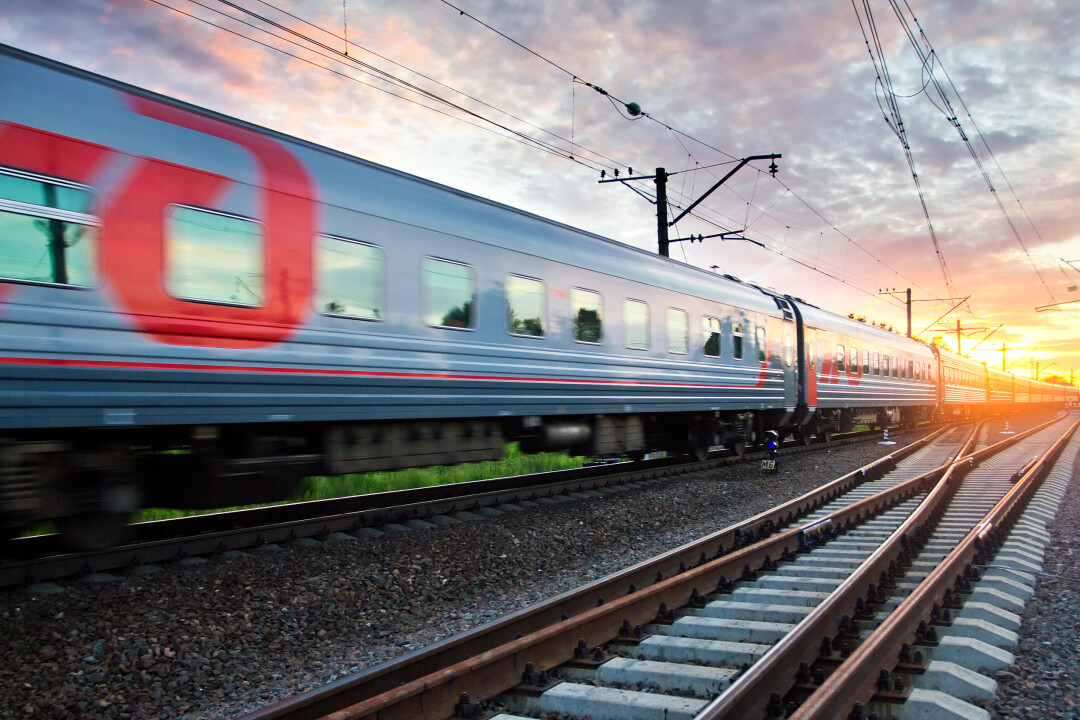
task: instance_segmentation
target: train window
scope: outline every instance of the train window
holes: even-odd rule
[[[721,324],[719,319],[711,316],[702,316],[702,323],[703,347],[703,354],[708,357],[720,357],[721,353]]]
[[[386,264],[385,253],[381,248],[364,243],[332,236],[320,235],[316,237],[315,266],[317,284],[315,295],[315,306],[319,311],[327,314],[364,319],[382,319],[384,311],[386,276]]]
[[[880,353],[876,352],[873,355],[873,371],[875,375],[880,375]]]
[[[646,302],[630,299],[624,299],[623,310],[624,341],[627,348],[644,350],[649,348],[649,308]]]
[[[732,333],[733,355],[733,359],[738,360],[743,359],[743,325],[740,323],[734,323]]]
[[[6,279],[84,287],[96,285],[97,279],[98,219],[89,213],[95,196],[87,189],[52,179],[0,170],[0,255],[0,276]]]
[[[863,375],[869,375],[871,372],[871,356],[869,351],[865,350],[863,352]]]
[[[856,347],[852,347],[849,358],[849,371],[852,373],[857,374],[859,370],[859,352]]]
[[[426,324],[433,326],[460,329],[474,328],[476,320],[475,304],[477,289],[475,270],[470,266],[450,261],[426,257],[422,263],[423,311],[423,319]]]
[[[265,298],[264,230],[261,224],[249,219],[204,209],[175,205],[167,213],[165,249],[166,287],[173,296],[188,300],[247,306],[260,306]]]
[[[547,289],[544,282],[534,279],[508,274],[505,285],[508,329],[512,334],[536,337],[543,337],[546,333],[547,303]]]
[[[842,345],[837,345],[836,350],[836,363],[838,372],[842,372],[845,371],[845,347]]]
[[[758,326],[756,329],[756,336],[759,362],[767,362],[766,336],[766,329],[762,326]]]
[[[901,364],[901,359],[897,356],[893,356],[893,370],[892,374],[894,378],[899,377],[899,372]]]
[[[915,374],[915,366],[914,361],[908,359],[908,377],[914,380]]]
[[[603,336],[602,328],[603,300],[601,293],[578,288],[572,288],[570,294],[571,310],[573,318],[573,340],[586,343],[601,343]]]
[[[882,376],[887,378],[890,374],[890,358],[888,354],[882,354]]]
[[[666,325],[668,352],[678,354],[688,354],[688,342],[689,324],[688,315],[685,311],[674,308],[668,308],[666,315]]]
[[[790,367],[794,364],[794,359],[795,351],[792,337],[789,331],[784,333],[784,361],[787,366]]]

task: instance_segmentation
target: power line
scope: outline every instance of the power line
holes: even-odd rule
[[[870,5],[870,0],[863,0],[863,11],[866,17],[865,25],[855,1],[851,0],[853,9],[855,13],[876,73],[876,84],[882,87],[888,112],[883,111],[886,122],[900,141],[911,173],[948,294],[953,294],[951,277],[931,218],[917,170],[912,150],[904,125],[884,53],[884,49]]]
[[[149,0],[157,5],[300,61],[392,96],[500,136],[573,161],[595,170],[598,163],[585,161],[556,146],[509,127],[420,87],[336,50],[302,34],[286,29],[291,34],[295,34],[326,50],[322,51],[306,47],[295,41],[195,0],[188,2],[311,53],[319,57],[348,66],[374,78],[436,102],[493,127],[488,127],[423,103],[299,55],[167,4],[158,0]],[[225,0],[218,1],[261,19],[263,17]],[[491,129],[503,130],[506,134]],[[270,21],[275,27],[280,25]]]
[[[1042,284],[1052,299],[1056,298],[1031,255],[1026,244],[1000,198],[988,173],[953,109],[947,94],[942,86],[934,76],[933,67],[933,60],[938,57],[909,3],[904,0],[904,5],[919,31],[917,38],[897,0],[888,0],[908,39],[926,69],[928,81],[923,88],[924,93],[929,85],[933,86],[944,108],[935,106],[955,129],[964,143],[1000,210],[1013,235],[1020,245]],[[942,69],[954,94],[967,114],[987,151],[994,160],[1003,178],[1004,173],[989,147],[987,140],[975,124],[970,112],[964,103],[957,88],[942,65]],[[1016,197],[1015,192],[1006,179],[1006,183]],[[919,37],[925,45],[925,49],[920,45]],[[1034,227],[1029,215],[1028,222]],[[934,104],[928,93],[927,98]]]
[[[357,70],[376,79],[438,103],[509,133],[505,135],[492,129],[402,95],[270,44],[258,40],[245,34],[155,0],[150,0],[155,4],[285,55],[358,83],[495,134],[596,169],[595,162],[591,165],[559,147],[517,131],[381,69],[338,50],[306,34],[288,27],[272,19],[229,0],[217,0],[223,5],[279,30],[291,37],[287,37],[195,0],[188,0],[197,6],[322,58]],[[526,121],[480,99],[457,90],[427,75],[420,73],[353,42],[349,44],[352,49],[359,49],[502,114],[560,140],[614,165],[625,165]],[[840,282],[868,295],[873,295],[852,283],[845,269],[839,267],[835,273],[822,269],[820,260],[813,264],[793,256],[794,247],[785,252],[760,244],[764,249]],[[258,0],[261,4],[296,20],[331,37],[344,40],[342,36],[303,19],[264,0]],[[713,226],[726,230],[721,223],[711,217],[712,212],[702,208],[702,213],[693,213],[698,219]],[[660,123],[677,137],[680,135],[709,148],[710,146],[668,125]],[[687,170],[682,172],[695,172],[731,163],[723,162]],[[634,191],[651,202],[656,202],[646,191],[627,185]],[[782,196],[755,218],[755,223],[777,203]],[[296,38],[315,47],[308,47],[291,38]],[[739,223],[733,218],[727,218],[736,227]],[[585,85],[599,90],[596,86],[580,81]],[[748,215],[743,221],[744,226],[748,224]],[[747,202],[748,208],[753,206],[752,200]]]
[[[585,81],[577,74],[491,25],[483,20],[459,7],[448,0],[439,0],[444,4],[500,36],[544,62],[570,77],[573,82],[582,84],[595,90],[614,104],[618,103],[628,108],[633,103],[627,103],[596,84]],[[637,119],[643,117],[651,120],[667,130],[673,135],[690,157],[694,156],[680,139],[684,138],[723,155],[734,161],[739,160],[735,156],[658,119],[647,112],[641,112]],[[845,239],[889,269],[889,265],[848,236],[844,235]],[[799,197],[799,200],[821,218],[823,216],[806,201]],[[944,267],[944,258],[938,253],[945,271],[947,287],[950,282],[947,267]],[[717,166],[708,165],[682,172],[694,172]],[[752,203],[734,193],[750,207]],[[791,192],[790,188],[781,182],[786,191]],[[766,208],[761,214],[771,216]],[[900,273],[890,268],[893,273],[903,278]],[[906,278],[910,285],[915,283]],[[831,229],[839,231],[830,224]],[[695,213],[695,217],[701,217]],[[673,175],[678,173],[668,173]]]

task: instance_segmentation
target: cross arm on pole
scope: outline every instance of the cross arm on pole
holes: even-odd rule
[[[668,223],[669,227],[673,225],[688,214],[711,194],[741,169],[751,161],[768,159],[775,161],[783,156],[780,154],[768,154],[751,156],[741,159],[737,165],[700,197],[685,209],[676,217]],[[770,171],[775,173],[775,162]]]

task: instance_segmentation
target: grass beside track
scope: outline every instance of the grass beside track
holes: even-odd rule
[[[503,459],[448,466],[438,466],[337,476],[314,476],[303,479],[289,499],[280,502],[209,510],[189,510],[166,508],[146,508],[133,513],[131,522],[145,522],[297,502],[310,501],[440,485],[577,468],[581,467],[589,458],[560,453],[523,454],[517,443],[510,443]],[[54,523],[36,524],[21,535],[28,536],[58,532]]]
[[[304,478],[287,501],[244,507],[259,507],[267,505],[319,500],[488,479],[576,468],[581,467],[589,458],[560,453],[521,454],[518,443],[509,443],[505,457],[499,460],[468,463],[451,466],[437,466],[337,476],[316,476]],[[132,522],[159,520],[231,510],[242,508],[225,508],[214,510],[186,510],[155,508],[146,508],[133,515]]]

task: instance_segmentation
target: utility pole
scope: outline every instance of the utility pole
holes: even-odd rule
[[[670,243],[675,242],[701,240],[705,237],[716,237],[748,240],[738,236],[744,231],[729,231],[716,235],[682,238],[670,241],[668,229],[689,213],[708,196],[739,170],[751,161],[768,159],[772,161],[768,172],[774,176],[778,170],[775,160],[781,158],[780,154],[751,156],[741,159],[737,165],[700,197],[696,200],[673,220],[667,221],[667,182],[670,176],[663,167],[657,167],[655,176],[632,176],[632,168],[628,169],[627,177],[619,177],[619,170],[614,170],[614,178],[606,178],[606,170],[602,170],[600,183],[623,182],[638,180],[654,180],[657,190],[657,214],[658,252],[661,256],[668,257]],[[630,187],[640,194],[637,189]]]
[[[655,182],[657,190],[657,216],[658,250],[659,254],[664,257],[669,257],[669,239],[667,215],[667,193],[666,188],[668,176],[664,167],[657,167],[656,171]]]
[[[911,307],[912,303],[911,288],[907,288],[904,292],[906,308],[907,332],[907,337],[912,338],[912,312]],[[878,294],[887,295],[897,295],[901,293],[895,289],[889,290],[880,290]]]
[[[1042,367],[1040,371],[1040,362],[1036,360],[1035,365],[1035,375],[1034,379],[1037,381],[1039,380],[1039,376],[1041,371],[1044,371],[1050,367],[1057,364],[1057,362],[1050,363]]]
[[[962,333],[963,329],[959,317],[956,321],[956,326],[955,330],[957,339],[957,346],[956,350],[957,354],[962,354],[962,348],[961,344],[962,338]],[[997,330],[1001,326],[1000,324],[997,328],[981,327],[969,327],[965,329],[969,332]],[[939,321],[936,321],[926,329],[929,329]]]
[[[906,311],[907,333],[908,338],[912,338],[912,311],[911,307],[912,301],[911,292],[911,288],[906,288]]]

